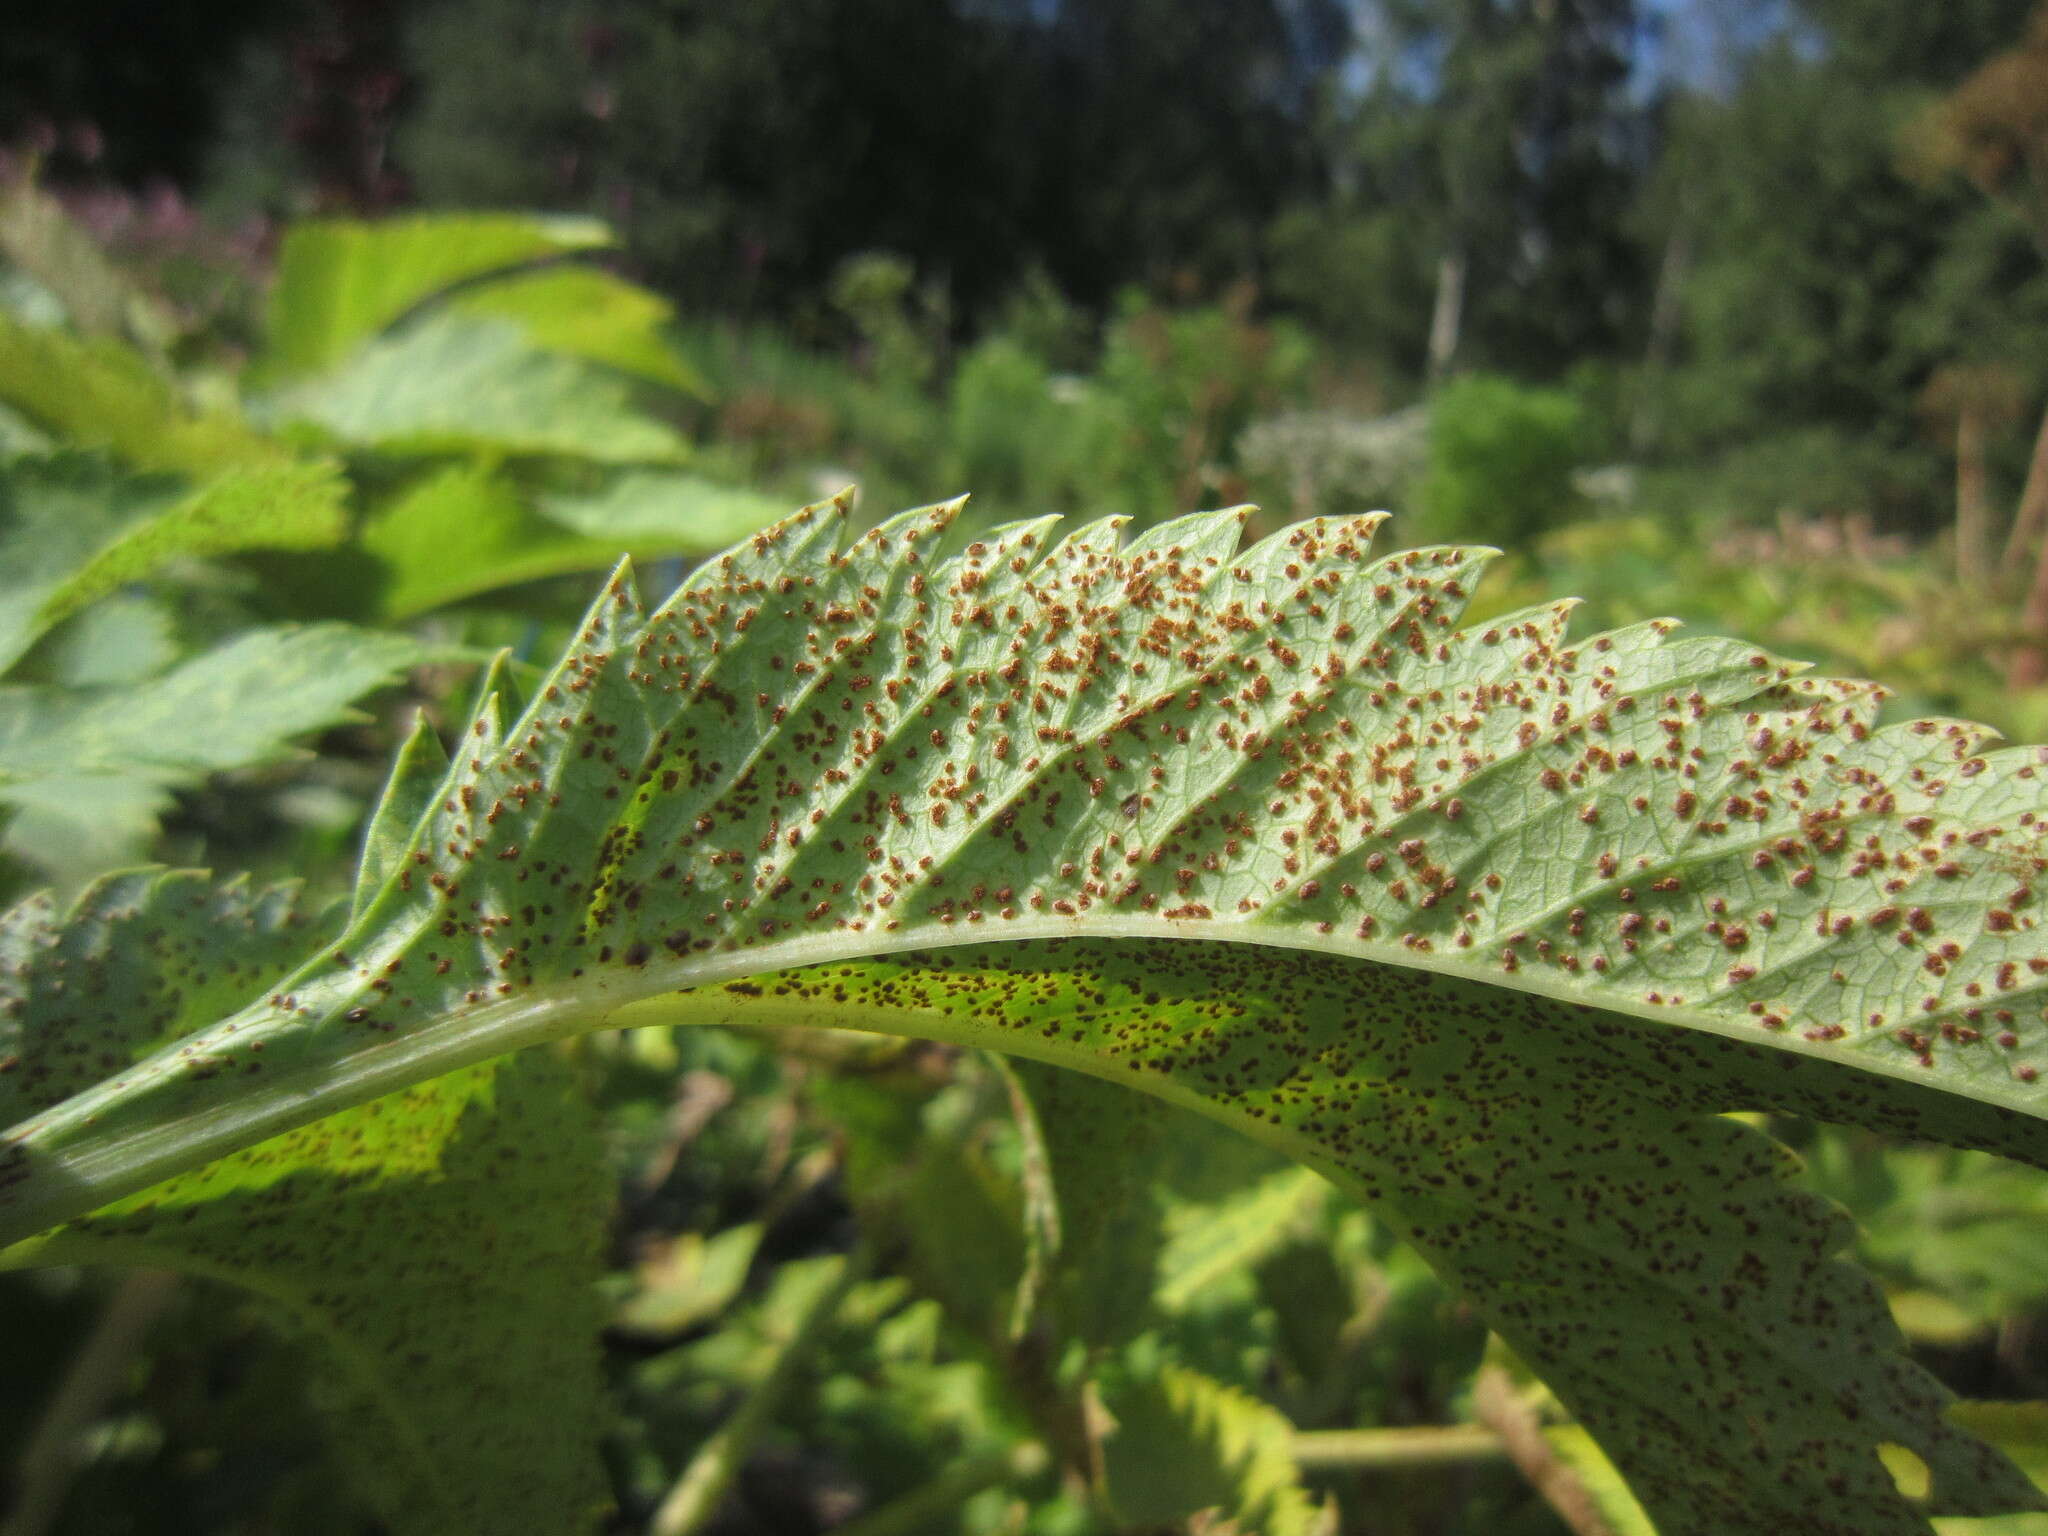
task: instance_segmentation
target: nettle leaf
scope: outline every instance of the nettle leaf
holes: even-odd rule
[[[370,222],[340,219],[299,221],[284,238],[270,304],[268,363],[283,374],[310,374],[333,366],[416,308],[455,284],[548,258],[610,245],[613,239],[603,225],[588,219],[507,214],[429,214]]]
[[[280,421],[311,424],[343,444],[399,455],[485,453],[571,456],[612,463],[676,463],[688,457],[688,445],[671,427],[632,410],[626,385],[575,358],[541,349],[510,321],[436,314],[364,344],[331,371],[271,398],[265,408]]]
[[[184,494],[161,480],[120,475],[101,462],[83,455],[63,455],[41,463],[15,462],[0,475],[0,637],[0,672],[6,671],[39,636],[124,584],[145,577],[171,559],[206,557],[255,548],[309,551],[339,543],[347,531],[346,487],[334,463],[285,461],[235,467]]]
[[[1353,1190],[1433,1261],[1594,1431],[1665,1532],[1925,1532],[1927,1515],[2039,1507],[2040,1495],[2000,1456],[1944,1420],[1942,1389],[1906,1361],[1875,1287],[1838,1259],[1847,1222],[1786,1182],[1789,1153],[1719,1110],[1774,1107],[2048,1164],[2039,883],[2048,751],[1990,748],[1981,729],[1947,721],[1879,728],[1873,686],[1815,679],[1748,646],[1651,623],[1573,643],[1562,604],[1460,627],[1485,551],[1439,548],[1370,557],[1377,518],[1303,523],[1241,551],[1237,516],[1205,514],[1125,538],[1118,525],[1015,524],[947,553],[950,506],[907,515],[843,544],[844,508],[812,508],[701,567],[651,616],[620,576],[518,719],[477,718],[386,882],[303,970],[223,1022],[12,1129],[0,1190],[0,1233],[28,1234],[343,1103],[593,1024],[663,1019],[847,1026],[979,1045],[1128,1083],[1236,1126]],[[1925,1501],[1898,1494],[1877,1447],[1904,1446],[1930,1470]]]
[[[394,1532],[580,1528],[604,1499],[593,1447],[602,1402],[595,1337],[603,1315],[595,1289],[607,1184],[593,1117],[558,1059],[534,1052],[451,1074],[302,1127],[119,1201],[0,1261],[177,1267],[251,1290],[323,1351],[327,1367],[310,1385],[362,1490]],[[262,889],[187,873],[139,872],[99,881],[61,918],[46,897],[21,905],[0,922],[0,1118],[52,1104],[205,1023],[302,957],[315,935],[290,887]],[[560,1420],[530,1411],[545,1400]]]
[[[236,465],[277,463],[287,451],[234,416],[194,409],[135,350],[108,338],[83,339],[53,328],[33,326],[0,311],[0,401],[67,442],[89,448],[104,448],[137,468],[174,471],[201,478]]]
[[[512,584],[611,565],[622,549],[644,559],[713,552],[780,515],[767,498],[680,472],[627,469],[589,493],[530,496],[500,471],[458,463],[436,470],[378,509],[362,528],[362,544],[390,573],[379,604],[386,618],[407,617]]]
[[[1135,1529],[1164,1528],[1211,1509],[1238,1530],[1277,1536],[1309,1536],[1321,1526],[1317,1513],[1298,1477],[1290,1446],[1293,1427],[1271,1406],[1200,1373],[1173,1364],[1115,1378],[1103,1400],[1116,1425],[1103,1446],[1104,1479],[1109,1500],[1122,1520]]]
[[[324,624],[254,629],[147,680],[105,687],[66,689],[0,686],[0,806],[17,812],[7,831],[7,846],[63,877],[137,857],[170,799],[169,791],[208,775],[288,759],[303,735],[360,717],[351,706],[363,696],[390,684],[425,657],[419,642],[407,636]]]
[[[704,397],[708,389],[669,344],[664,333],[674,318],[674,305],[662,296],[604,271],[584,265],[558,265],[516,274],[460,292],[448,301],[455,312],[516,321],[536,345],[599,363],[685,394]]]

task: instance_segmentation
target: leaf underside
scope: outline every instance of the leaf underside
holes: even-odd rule
[[[1905,1363],[1875,1290],[1835,1259],[1844,1223],[1783,1184],[1785,1154],[1713,1110],[1777,1106],[2048,1163],[2039,915],[2044,755],[1951,721],[1878,728],[1870,685],[1814,679],[1748,646],[1651,624],[1571,643],[1564,604],[1459,627],[1484,551],[1433,548],[1369,558],[1377,518],[1302,523],[1242,552],[1234,515],[1190,517],[1125,541],[1118,526],[1012,525],[946,553],[950,507],[909,514],[845,544],[843,507],[811,508],[702,567],[651,617],[615,579],[560,666],[511,725],[487,701],[378,890],[313,962],[227,1022],[16,1129],[5,1206],[53,1185],[94,1137],[193,1121],[268,1046],[259,1095],[334,1073],[366,1081],[411,1050],[423,1073],[660,997],[667,1016],[838,1024],[957,1039],[1125,1080],[1241,1127],[1357,1189],[1431,1256],[1592,1426],[1666,1532],[1923,1532],[1876,1458],[1880,1442],[1910,1445],[1933,1469],[1932,1510],[1991,1511],[2038,1502],[2024,1478],[1940,1418],[1940,1388]]]

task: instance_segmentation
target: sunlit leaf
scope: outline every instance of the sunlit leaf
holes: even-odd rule
[[[561,455],[618,463],[674,463],[688,457],[687,445],[672,429],[631,409],[626,387],[580,361],[535,347],[511,322],[439,315],[363,345],[334,370],[276,397],[267,407],[279,420],[313,424],[341,443],[397,455],[491,452],[516,455]]]
[[[463,291],[450,300],[449,308],[460,313],[517,322],[531,342],[545,349],[580,357],[691,395],[702,396],[706,391],[702,380],[686,366],[663,334],[675,315],[673,305],[658,294],[604,271],[583,265],[560,265],[518,274]]]
[[[0,311],[0,400],[69,445],[106,449],[137,468],[175,471],[201,478],[238,465],[278,462],[286,452],[235,416],[192,409],[136,352],[108,338],[82,339],[59,330],[32,326]]]
[[[1089,1071],[1199,1109],[1330,1175],[1427,1256],[1593,1431],[1666,1533],[1924,1533],[1923,1509],[1899,1497],[1877,1449],[1900,1445],[1927,1466],[1935,1513],[1995,1513],[2041,1503],[2009,1463],[1944,1420],[1941,1388],[1906,1360],[1874,1286],[1835,1256],[1850,1236],[1840,1214],[1787,1183],[1788,1154],[1721,1110],[1774,1107],[2048,1163],[2036,882],[2043,871],[2042,751],[1992,750],[1979,729],[1947,721],[1878,728],[1874,688],[1815,679],[1750,647],[1650,624],[1571,643],[1564,604],[1459,626],[1485,553],[1437,548],[1371,558],[1376,519],[1303,523],[1243,550],[1235,516],[1202,515],[1125,539],[1116,526],[1012,525],[947,554],[948,508],[903,517],[842,546],[841,517],[815,508],[700,567],[652,617],[617,579],[522,714],[475,721],[386,883],[308,966],[186,1047],[239,1072],[260,1043],[305,1065],[235,1083],[235,1115],[267,1129],[326,1107],[610,1018],[853,1027],[953,1041]],[[169,1053],[15,1128],[5,1222],[25,1234],[176,1170],[221,1130],[224,1090]],[[94,1149],[121,1135],[153,1149],[94,1175]]]
[[[9,849],[65,880],[139,858],[173,787],[212,774],[290,757],[299,737],[356,717],[351,707],[361,697],[392,682],[422,657],[421,647],[409,637],[358,630],[340,624],[252,630],[153,679],[100,688],[0,687],[0,806],[15,810],[6,838]]]
[[[280,374],[305,375],[332,367],[427,300],[460,282],[554,256],[611,244],[610,234],[596,221],[513,214],[426,214],[371,222],[339,219],[299,221],[286,234],[271,299],[268,361]]]
[[[390,572],[380,603],[386,617],[405,617],[517,583],[611,565],[623,552],[650,559],[710,552],[772,519],[768,499],[682,473],[626,470],[612,484],[585,494],[554,493],[533,499],[502,475],[475,465],[455,465],[434,472],[377,510],[362,529],[361,542]]]

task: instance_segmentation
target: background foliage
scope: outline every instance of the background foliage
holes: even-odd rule
[[[2035,738],[2048,729],[2048,475],[2029,479],[2048,402],[2043,26],[2026,0],[1797,0],[1736,6],[1621,0],[888,0],[883,5],[321,0],[265,7],[194,1],[107,34],[82,8],[40,8],[0,38],[0,782],[0,895],[152,858],[303,878],[308,908],[337,899],[385,758],[413,720],[459,726],[489,654],[552,655],[597,571],[630,549],[662,580],[776,512],[858,480],[872,509],[973,489],[978,521],[1051,511],[1138,518],[1254,499],[1261,523],[1391,504],[1402,536],[1480,539],[1509,549],[1477,612],[1580,592],[1600,625],[1671,613],[1887,682],[1901,711],[1959,713]],[[1641,1528],[1584,1442],[1406,1248],[1313,1180],[1176,1118],[1177,1178],[1128,1196],[1159,1215],[1158,1252],[1071,1294],[1038,1267],[1025,1091],[992,1062],[931,1047],[654,1029],[591,1041],[573,1060],[616,1192],[604,1252],[603,1434],[615,1530],[1076,1532],[1235,1520],[1247,1531],[1507,1532]],[[314,1419],[302,1349],[246,1291],[67,1270],[6,1277],[0,1423],[17,1501],[57,1482],[44,1530],[371,1532],[380,1521]],[[2037,1175],[1968,1155],[1893,1147],[1780,1119],[1814,1187],[1847,1205],[1917,1357],[1968,1398],[2001,1400],[1994,1437],[2037,1465],[2047,1380]],[[1054,1409],[1087,1366],[1116,1437]],[[1561,1512],[1533,1490],[1562,1466],[1584,1496]],[[53,1410],[60,1381],[98,1385],[75,1422]],[[491,207],[553,214],[419,219],[421,210]]]

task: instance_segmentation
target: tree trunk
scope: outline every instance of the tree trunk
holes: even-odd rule
[[[2035,543],[2048,523],[2048,411],[2044,411],[2025,483],[2005,549],[2004,564],[2008,572],[2023,569]]]
[[[1466,272],[1466,256],[1461,248],[1454,246],[1445,251],[1438,264],[1437,285],[1429,338],[1428,377],[1433,384],[1444,376],[1456,352],[1460,334],[1463,294]]]
[[[1631,452],[1640,455],[1653,445],[1661,428],[1661,382],[1675,355],[1682,316],[1681,298],[1691,259],[1689,220],[1682,211],[1667,241],[1658,276],[1644,358],[1644,386],[1636,392],[1636,403],[1628,426]]]
[[[1991,572],[1989,513],[1985,460],[1986,434],[1983,407],[1967,400],[1958,414],[1956,442],[1956,565],[1958,581],[1967,588],[1980,589],[1988,584]]]
[[[2042,525],[2048,522],[2048,413],[2044,413],[2007,551],[2007,566],[2019,569],[2031,554],[2034,560],[2033,578],[2019,613],[2020,640],[2013,649],[2008,668],[2008,684],[2013,690],[2035,687],[2048,680],[2048,540],[2040,537]]]

